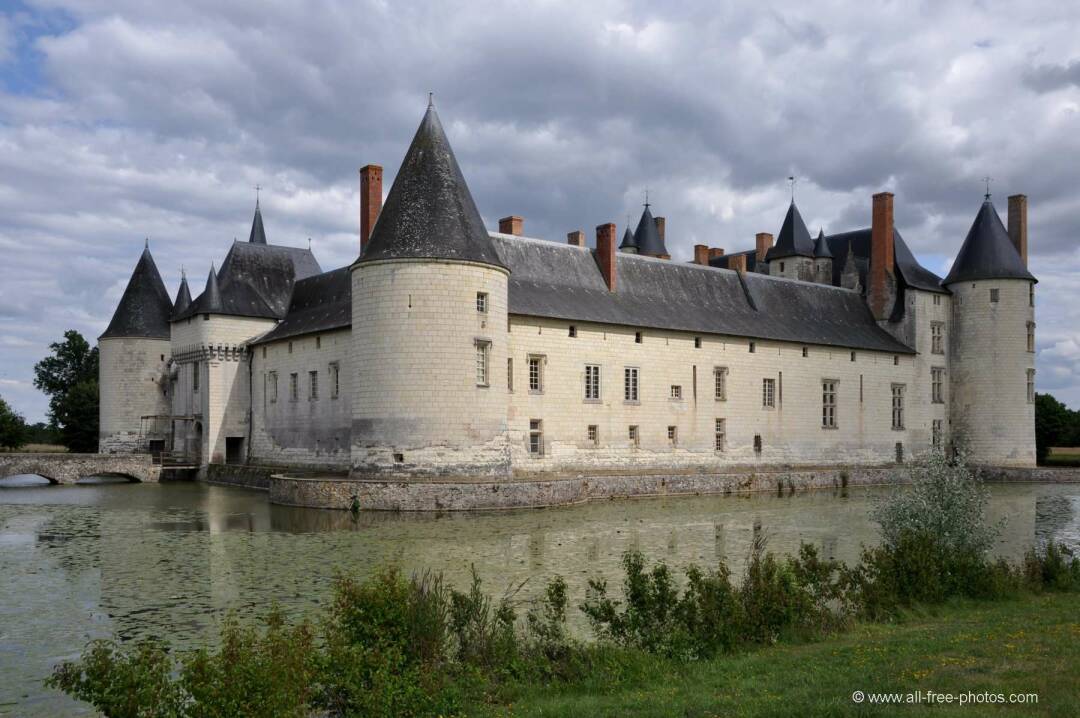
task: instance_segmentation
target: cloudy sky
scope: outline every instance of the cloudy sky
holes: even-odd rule
[[[358,167],[371,162],[385,166],[387,190],[431,91],[477,204],[491,228],[504,214],[523,214],[528,235],[561,240],[569,230],[637,219],[646,187],[657,214],[667,216],[668,246],[675,260],[689,260],[695,242],[743,250],[758,231],[778,232],[788,200],[787,175],[798,175],[797,202],[811,230],[841,231],[870,225],[871,195],[886,188],[896,194],[896,223],[925,266],[944,275],[982,200],[985,174],[1002,213],[1009,193],[1030,195],[1031,268],[1038,277],[1038,387],[1080,408],[1080,181],[1080,11],[1072,2],[915,2],[666,3],[647,2],[430,3],[310,0],[304,2],[205,0],[2,0],[0,15],[0,394],[31,420],[44,419],[46,400],[32,388],[32,366],[69,327],[95,338],[105,328],[146,238],[172,294],[185,266],[198,293],[212,260],[220,263],[231,241],[248,233],[258,183],[270,242],[312,247],[325,270],[346,264],[357,255]]]

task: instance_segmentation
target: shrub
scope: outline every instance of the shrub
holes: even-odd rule
[[[481,581],[473,565],[470,590],[465,594],[452,589],[450,610],[452,630],[457,642],[457,659],[463,664],[491,672],[499,672],[516,667],[517,638],[515,632],[516,615],[511,604],[511,599],[516,590],[509,592],[496,605],[483,590]]]
[[[1080,560],[1066,545],[1050,542],[1042,553],[1032,549],[1025,555],[1023,569],[1026,586],[1032,591],[1039,592],[1044,590],[1057,591],[1080,591]]]

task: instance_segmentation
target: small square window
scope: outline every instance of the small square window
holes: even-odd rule
[[[640,446],[640,442],[639,429],[638,425],[630,425],[628,431],[628,436],[630,443],[632,447],[636,448]]]
[[[998,303],[1000,298],[1000,290],[997,288],[992,288],[989,290],[990,294],[990,303]]]
[[[487,313],[488,309],[488,294],[483,292],[478,292],[476,295],[476,308],[478,313]]]
[[[588,425],[587,430],[587,442],[591,445],[595,447],[599,445],[598,432],[598,425]]]
[[[643,337],[642,332],[638,331],[639,332],[635,332],[635,343],[639,344],[643,343]]]
[[[702,345],[702,341],[701,337],[695,337],[694,342],[695,348],[700,349]]]
[[[682,400],[682,389],[681,385],[671,385],[670,390],[670,398],[674,400]]]
[[[667,426],[667,434],[668,440],[671,446],[676,446],[678,438],[677,433],[677,426]]]
[[[210,317],[210,315],[208,314],[203,314],[202,317],[204,321],[208,321]]]
[[[569,326],[568,336],[571,338],[577,338],[577,328],[574,324]]]

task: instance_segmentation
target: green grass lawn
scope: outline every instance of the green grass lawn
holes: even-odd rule
[[[916,692],[965,693],[1036,693],[1039,703],[1023,705],[939,705],[928,711],[936,715],[1080,716],[1080,598],[1075,594],[1050,594],[996,602],[960,602],[907,615],[900,624],[860,624],[851,630],[818,643],[775,646],[694,664],[678,664],[642,656],[627,659],[633,667],[614,685],[602,675],[588,676],[571,685],[507,688],[501,706],[477,707],[475,715],[585,718],[595,716],[748,716],[899,715],[927,713],[927,704],[887,708],[852,702],[852,692]]]
[[[1080,448],[1070,448],[1054,447],[1050,449],[1049,454],[1044,462],[1046,466],[1080,466]]]

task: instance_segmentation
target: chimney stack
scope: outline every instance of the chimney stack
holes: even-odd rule
[[[740,275],[745,275],[747,264],[747,256],[744,254],[737,254],[729,257],[728,260],[728,268],[737,271]]]
[[[893,193],[883,192],[873,195],[871,250],[869,289],[868,294],[871,311],[878,321],[888,318],[890,288],[889,283],[894,275],[894,246]]]
[[[381,210],[382,202],[382,182],[383,168],[378,165],[369,164],[360,169],[360,193],[361,197],[360,222],[360,250],[362,255]]]
[[[512,215],[499,219],[499,232],[505,234],[519,236],[523,236],[523,217]]]
[[[708,251],[708,259],[711,260],[715,258],[724,256],[724,248],[710,248]]]
[[[613,222],[597,226],[596,231],[596,258],[609,291],[614,292],[616,288],[616,255],[617,251],[616,240],[616,228]]]
[[[585,235],[583,231],[579,230],[571,231],[567,236],[567,240],[568,244],[579,247],[585,247]]]
[[[708,265],[709,253],[709,248],[703,244],[694,244],[694,258],[693,263],[701,265]]]
[[[1025,267],[1028,263],[1028,239],[1027,216],[1027,195],[1019,194],[1008,197],[1008,233],[1022,260]]]
[[[765,261],[766,253],[773,245],[773,235],[769,233],[756,233],[756,261],[760,263]]]
[[[661,243],[665,243],[665,229],[666,221],[664,217],[655,217],[654,221]]]

